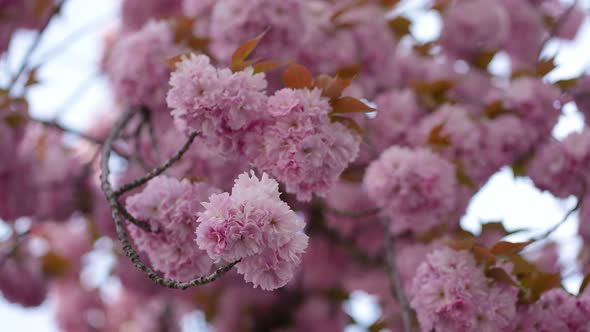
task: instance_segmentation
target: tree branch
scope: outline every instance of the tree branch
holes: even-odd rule
[[[123,217],[120,209],[120,205],[114,192],[109,179],[110,170],[108,164],[112,149],[112,145],[123,129],[133,117],[135,113],[136,109],[130,109],[121,116],[109,134],[106,140],[103,148],[101,164],[101,187],[110,205],[118,237],[122,245],[124,253],[132,262],[136,268],[148,276],[151,280],[160,285],[168,288],[177,289],[183,289],[212,282],[233,268],[239,261],[233,262],[221,267],[209,275],[200,277],[184,282],[178,281],[160,276],[143,262],[131,244],[126,230],[123,224]],[[153,170],[154,172],[162,168],[164,170],[169,167],[168,163],[175,163],[169,160],[166,164]],[[183,153],[181,148],[177,158],[170,159],[179,160]],[[191,143],[196,135],[192,135],[189,139]],[[188,149],[189,144],[185,144],[184,150]],[[144,181],[146,182],[157,175],[155,175]]]
[[[181,158],[191,145],[195,139],[197,135],[196,133],[191,133],[188,137],[187,141],[183,145],[172,157],[163,164],[153,169],[144,176],[122,186],[117,190],[113,193],[116,198],[127,192],[143,185],[155,177],[163,173]]]
[[[386,218],[379,218],[382,225],[384,236],[384,247],[387,266],[387,273],[390,281],[392,294],[399,304],[401,308],[401,316],[405,332],[412,332],[411,309],[404,294],[403,285],[399,273],[397,269],[395,248],[394,247],[394,238],[391,233],[390,228],[390,221]]]

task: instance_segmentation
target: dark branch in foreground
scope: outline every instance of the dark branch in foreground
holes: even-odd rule
[[[161,276],[143,262],[131,244],[127,232],[123,223],[124,218],[122,213],[121,205],[116,195],[108,178],[110,171],[108,163],[111,153],[113,143],[135,114],[136,109],[130,109],[121,116],[109,134],[105,142],[102,153],[101,168],[101,187],[110,205],[118,237],[121,242],[125,255],[129,257],[135,267],[148,276],[151,280],[160,285],[168,288],[177,289],[186,289],[194,286],[206,284],[215,280],[233,268],[238,262],[238,261],[223,266],[209,275],[196,278],[188,281],[182,282],[167,278]],[[130,190],[145,183],[154,177],[160,174],[168,168],[184,154],[196,136],[196,134],[190,136],[186,144],[169,160],[163,165],[156,168],[138,181],[133,182],[138,184],[128,189]]]
[[[391,233],[390,229],[389,220],[385,218],[381,218],[380,221],[382,225],[384,236],[384,246],[386,263],[386,268],[391,287],[392,295],[397,301],[401,308],[401,316],[405,332],[412,332],[411,309],[405,296],[401,280],[396,262],[396,255],[394,245],[394,238]]]

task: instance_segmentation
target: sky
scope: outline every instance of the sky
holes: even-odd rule
[[[99,75],[97,65],[101,55],[101,42],[105,33],[116,26],[118,14],[118,0],[68,0],[62,15],[51,23],[32,59],[32,63],[45,63],[38,75],[42,83],[30,92],[31,111],[35,116],[51,119],[58,113],[62,122],[74,128],[82,128],[88,125],[89,114],[108,110],[112,99],[104,78]],[[481,221],[502,220],[508,229],[531,227],[540,230],[548,229],[559,220],[576,203],[573,199],[559,200],[534,188],[529,179],[514,179],[510,170],[504,169],[493,177],[485,187],[475,196],[461,224],[469,230],[478,231]],[[545,51],[549,56],[559,50],[557,61],[560,67],[548,76],[552,80],[572,77],[590,68],[590,21],[585,23],[574,44],[552,43]],[[8,304],[0,295],[0,321],[6,330],[18,332],[22,331],[53,332],[58,330],[50,313],[51,303],[31,310]],[[576,214],[553,235],[554,240],[560,244],[563,264],[568,275],[572,274],[565,284],[569,291],[576,291],[581,281],[581,276],[571,269],[581,242],[575,237],[577,226]],[[436,16],[419,14],[418,9],[427,1],[413,0],[404,2],[398,10],[414,18],[413,35],[422,40],[429,40],[435,37],[440,24]],[[345,306],[346,310],[370,324],[378,315],[371,297],[359,292],[353,295],[353,300]],[[554,132],[554,137],[561,138],[573,131],[581,130],[583,125],[582,118],[573,105],[568,105]],[[18,36],[11,45],[8,67],[14,72],[20,58],[32,40],[33,34],[26,33]],[[491,65],[500,72],[506,67],[500,58]],[[578,2],[586,9],[590,9],[590,0]],[[7,76],[0,73],[0,83],[5,83]]]

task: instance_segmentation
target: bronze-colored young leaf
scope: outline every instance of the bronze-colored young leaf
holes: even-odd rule
[[[285,61],[277,61],[271,60],[269,61],[265,61],[257,63],[252,66],[254,70],[254,73],[266,73],[277,69],[289,63]]]
[[[360,70],[361,69],[359,65],[348,65],[350,66],[345,66],[341,67],[337,70],[335,75],[337,78],[348,79],[352,79],[357,76]]]
[[[366,0],[355,0],[357,1],[353,1],[346,5],[335,11],[330,18],[331,23],[336,23],[337,19],[346,13],[356,8],[361,7],[368,3],[368,1]]]
[[[380,0],[381,7],[382,6],[388,8],[390,8],[395,6],[401,1],[399,0]]]
[[[502,115],[509,114],[511,113],[511,110],[510,110],[504,106],[504,102],[501,100],[497,100],[491,103],[485,108],[484,113],[485,116],[490,119],[494,119]]]
[[[397,37],[400,38],[409,34],[410,34],[410,28],[412,24],[412,21],[407,18],[402,16],[399,16],[392,19],[388,20],[388,26]]]
[[[471,59],[470,63],[476,68],[483,70],[487,70],[487,68],[490,63],[493,59],[495,57],[496,53],[495,51],[482,51],[477,54]]]
[[[40,82],[38,81],[37,77],[37,74],[38,68],[34,68],[28,72],[27,79],[25,83],[25,87],[28,87],[36,84]]]
[[[535,68],[536,75],[540,76],[544,76],[556,68],[555,58],[553,57],[540,61],[537,65],[536,70]]]
[[[266,33],[268,31],[266,30],[253,39],[247,41],[243,43],[236,49],[232,55],[231,60],[231,65],[236,65],[240,63],[245,61],[251,54],[255,49]]]
[[[347,127],[347,128],[356,132],[360,135],[364,135],[364,131],[358,124],[358,123],[351,118],[344,116],[331,115],[330,118],[333,122],[341,123],[343,125]]]
[[[58,277],[64,275],[71,267],[71,262],[66,259],[66,258],[59,255],[51,251],[41,258],[42,267],[43,273],[51,277]]]
[[[534,275],[529,286],[531,294],[531,300],[536,301],[544,293],[552,289],[557,288],[561,286],[561,277],[559,273],[547,273],[539,272],[534,274]]]
[[[9,114],[3,118],[4,122],[10,127],[14,129],[23,125],[29,120],[28,116],[24,114],[18,113],[12,113],[10,114]]]
[[[472,248],[472,252],[477,261],[483,263],[493,263],[496,261],[496,257],[488,250],[485,248],[477,245]]]
[[[576,86],[580,78],[576,77],[575,78],[559,80],[554,83],[556,86],[563,90],[568,90]]]
[[[183,58],[188,57],[189,57],[191,53],[190,52],[186,52],[184,53],[178,54],[172,57],[164,59],[165,64],[172,70],[175,70],[176,68],[177,63],[183,60]]]
[[[471,178],[467,172],[463,163],[459,161],[455,161],[454,163],[455,167],[455,172],[456,178],[459,184],[467,187],[473,189],[477,189],[477,183]]]
[[[369,113],[377,110],[367,105],[361,101],[353,97],[348,96],[344,96],[335,100],[331,104],[333,110],[332,112],[336,114],[341,113]]]
[[[454,240],[446,242],[446,245],[451,248],[455,250],[470,250],[474,247],[475,243],[475,239],[465,239],[461,240]]]
[[[496,267],[492,267],[494,268],[490,268],[485,271],[485,275],[490,278],[503,283],[517,287],[519,287],[519,285],[504,269]]]
[[[578,296],[583,294],[585,290],[590,283],[590,273],[588,273],[584,278],[581,284],[578,292]]]
[[[515,254],[519,252],[527,246],[535,241],[515,242],[515,243],[504,241],[499,241],[489,250],[495,255],[502,255],[506,256]]]
[[[286,87],[294,89],[313,88],[313,77],[306,67],[298,64],[291,64],[283,73],[282,78],[284,83]]]
[[[337,77],[336,78],[325,75],[321,75],[316,78],[314,82],[314,86],[322,90],[322,95],[330,99],[330,100],[334,100],[340,97],[345,89],[351,84],[352,80],[350,79],[345,79]]]
[[[432,128],[428,138],[428,144],[438,148],[445,148],[451,145],[451,140],[449,135],[443,134],[443,130],[445,125],[445,123],[441,123]]]

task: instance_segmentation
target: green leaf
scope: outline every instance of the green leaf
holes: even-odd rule
[[[283,73],[282,78],[284,83],[286,87],[294,89],[313,88],[313,77],[306,67],[298,64],[291,64]]]

